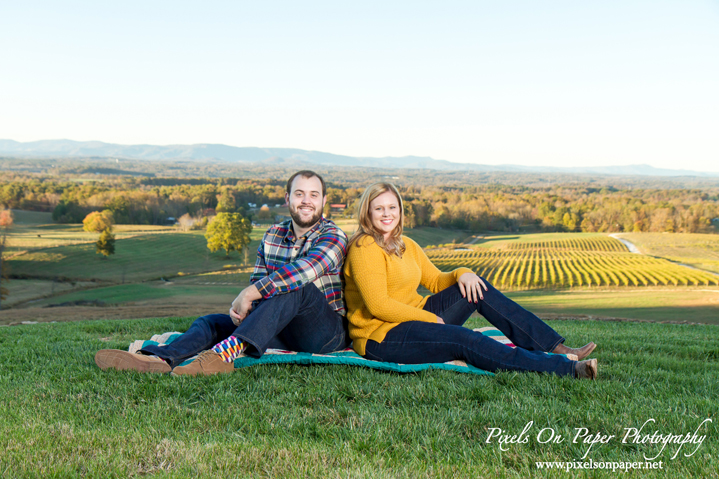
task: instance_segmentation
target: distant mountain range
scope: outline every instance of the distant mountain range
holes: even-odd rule
[[[315,151],[287,148],[236,147],[218,144],[170,145],[166,146],[150,145],[124,145],[105,143],[97,141],[80,142],[69,140],[44,140],[24,143],[11,140],[0,140],[0,156],[81,158],[94,157],[153,160],[181,160],[258,163],[271,161],[280,163],[293,162],[331,166],[359,166],[383,168],[404,168],[446,170],[497,171],[531,173],[585,174],[604,175],[677,177],[682,176],[705,177],[719,177],[719,173],[655,168],[649,165],[628,165],[601,167],[541,167],[514,165],[487,165],[468,163],[457,163],[425,157],[408,156],[402,157],[355,157]]]

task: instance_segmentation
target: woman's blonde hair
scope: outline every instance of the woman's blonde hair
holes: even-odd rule
[[[401,236],[403,232],[404,219],[403,202],[401,195],[397,189],[393,184],[380,182],[369,186],[365,189],[360,198],[357,211],[358,223],[358,228],[350,239],[349,246],[351,246],[364,236],[369,236],[373,238],[378,245],[390,255],[395,255],[401,258],[406,248]],[[370,208],[370,203],[379,196],[388,191],[392,192],[397,198],[399,203],[400,217],[400,221],[391,234],[389,240],[385,242],[383,234],[375,228],[371,221]]]

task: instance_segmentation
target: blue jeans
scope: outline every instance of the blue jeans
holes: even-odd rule
[[[428,298],[424,309],[442,318],[446,324],[412,321],[401,323],[390,330],[381,343],[371,340],[367,340],[365,357],[374,360],[410,364],[462,360],[474,366],[488,371],[507,370],[535,371],[574,376],[576,362],[561,355],[546,354],[565,340],[540,319],[505,296],[485,280],[488,290],[484,292],[484,299],[475,304],[463,298],[458,285],[454,285]],[[474,311],[480,314],[512,341],[518,348],[512,348],[462,326]]]
[[[246,353],[260,357],[268,347],[315,353],[326,353],[346,348],[349,344],[346,319],[331,308],[324,295],[315,285],[310,283],[299,289],[285,294],[279,294],[271,298],[263,300],[253,309],[238,327],[234,324],[228,314],[213,314],[197,318],[187,331],[170,344],[163,346],[148,346],[140,351],[145,354],[156,355],[166,360],[173,367],[182,363],[185,359],[210,348],[232,335],[249,345]]]

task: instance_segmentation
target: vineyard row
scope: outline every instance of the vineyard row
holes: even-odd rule
[[[595,286],[703,285],[719,285],[719,276],[681,266],[659,258],[622,252],[560,251],[546,249],[520,250],[484,250],[477,249],[470,251],[429,251],[428,256],[437,267],[444,271],[449,271],[462,266],[468,267],[500,288],[524,289],[554,287]]]

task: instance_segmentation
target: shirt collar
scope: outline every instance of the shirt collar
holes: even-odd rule
[[[309,238],[313,234],[323,228],[326,221],[325,217],[321,217],[319,221],[309,230],[302,237]],[[286,233],[283,241],[296,243],[297,239],[294,233],[293,228],[292,220],[288,220],[287,233]]]

